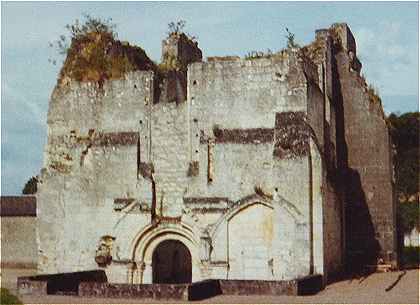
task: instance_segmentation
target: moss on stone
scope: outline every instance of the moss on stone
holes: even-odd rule
[[[67,56],[60,72],[59,80],[59,84],[65,83],[71,80],[82,82],[97,82],[101,83],[105,80],[122,78],[125,73],[138,70],[155,70],[155,65],[148,57],[142,48],[115,40],[112,33],[102,32],[89,32],[82,36],[73,39],[67,52]]]

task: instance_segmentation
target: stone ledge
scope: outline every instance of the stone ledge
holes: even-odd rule
[[[298,295],[298,280],[282,281],[275,281],[253,280],[219,280],[221,288],[223,294],[230,295]]]
[[[59,294],[76,295],[80,297],[125,298],[164,299],[169,300],[189,301],[201,300],[223,294],[228,295],[303,295],[315,294],[323,289],[323,277],[320,275],[312,275],[297,279],[282,281],[248,280],[231,280],[211,279],[187,284],[126,284],[108,283],[105,274],[103,270],[90,271],[25,277],[18,278],[18,294],[43,295]]]
[[[108,281],[105,272],[102,270],[92,270],[90,271],[86,271],[66,273],[48,274],[25,277],[18,277],[17,284],[19,294],[47,295],[48,294],[77,295],[80,283],[85,282],[103,283]]]
[[[145,298],[175,300],[179,300],[188,301],[188,296],[189,284],[115,284],[109,283],[87,282],[83,282],[79,284],[78,295],[81,297],[90,297],[113,298]]]
[[[226,197],[184,197],[183,200],[185,204],[219,204],[228,203],[231,201]]]

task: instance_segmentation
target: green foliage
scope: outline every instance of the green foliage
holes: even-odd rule
[[[269,49],[267,49],[267,52],[259,51],[253,51],[249,52],[245,55],[245,59],[248,60],[262,58],[269,58],[273,56],[273,52]]]
[[[418,266],[420,263],[420,247],[404,247],[401,254],[401,258],[400,262],[402,266]]]
[[[418,112],[410,112],[400,115],[391,113],[388,118],[388,122],[391,126],[391,135],[394,143],[399,151],[406,150],[412,148],[418,147],[419,143],[419,135],[420,113]]]
[[[395,163],[396,173],[396,188],[398,193],[401,198],[406,198],[407,200],[411,197],[416,195],[419,191],[419,175],[420,171],[419,160],[419,148],[412,148],[405,151],[398,152]]]
[[[418,202],[406,202],[404,203],[399,203],[397,210],[397,216],[398,226],[400,230],[404,233],[410,233],[414,227],[420,230],[419,218],[420,212],[420,207]]]
[[[37,177],[31,177],[26,183],[22,191],[22,194],[27,195],[31,194],[35,194],[37,191],[37,183],[38,181]]]
[[[249,52],[245,55],[245,59],[248,60],[256,59],[261,58],[270,58],[276,56],[281,56],[282,52],[282,51],[277,52],[273,52],[269,49],[268,48],[266,52],[262,51],[253,51]],[[287,40],[287,48],[291,49],[295,49],[300,48],[300,46],[295,40],[295,34],[291,33],[287,27],[286,29],[287,35],[285,36]]]
[[[109,34],[114,40],[117,36],[117,33],[115,31],[116,25],[112,23],[112,19],[111,18],[104,20],[100,18],[93,17],[88,14],[83,14],[84,21],[80,22],[77,18],[73,24],[67,24],[65,27],[68,32],[68,37],[64,34],[60,35],[58,40],[49,43],[49,46],[53,48],[55,47],[59,55],[66,55],[70,47],[70,43],[74,40],[81,40],[88,36],[92,33],[101,34]]]
[[[175,56],[171,56],[167,54],[165,54],[165,55],[162,62],[158,66],[159,71],[165,74],[166,73],[170,71],[179,71],[183,69],[183,68],[186,69],[186,67],[182,67],[181,63],[180,63]]]
[[[386,119],[390,127],[391,138],[396,147],[395,169],[396,171],[396,188],[400,198],[408,198],[419,193],[419,175],[420,169],[419,162],[420,158],[419,147],[419,139],[420,135],[419,131],[420,117],[420,112],[413,112],[409,113],[406,113],[399,116],[393,113]]]
[[[369,85],[367,90],[370,102],[375,103],[379,103],[380,105],[382,101],[381,100],[379,96],[379,90],[371,85]]]
[[[0,304],[4,305],[7,304],[23,304],[17,297],[13,295],[5,288],[1,288],[1,294],[0,298],[1,300]]]
[[[300,48],[299,44],[295,42],[295,34],[291,33],[287,27],[286,28],[287,35],[285,36],[287,40],[287,47],[290,48]]]
[[[172,22],[168,23],[168,32],[167,30],[168,37],[173,35],[178,36],[184,34],[188,39],[192,41],[196,41],[197,40],[197,36],[193,36],[188,33],[184,31],[184,29],[186,25],[186,21],[181,19],[175,22]]]
[[[175,34],[179,34],[183,33],[184,27],[185,29],[186,21],[184,20],[179,20],[176,22],[170,22],[168,25],[168,36]]]
[[[111,19],[104,20],[85,14],[83,22],[76,20],[74,24],[66,26],[69,38],[62,34],[57,42],[49,45],[56,46],[58,53],[67,55],[60,73],[59,82],[66,82],[70,79],[78,81],[90,81],[102,83],[105,79],[116,79],[120,78],[127,72],[138,70],[145,70],[154,69],[154,64],[147,56],[143,49],[116,40],[117,34],[115,31],[116,25],[111,23]]]

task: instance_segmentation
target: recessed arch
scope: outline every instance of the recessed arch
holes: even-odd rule
[[[221,216],[217,222],[213,225],[211,231],[209,232],[210,236],[214,236],[217,232],[221,224],[227,222],[232,218],[238,213],[249,206],[259,204],[267,207],[273,209],[273,207],[272,203],[267,201],[262,197],[256,194],[252,194],[254,195],[247,196],[242,199],[238,201],[230,208],[228,212]]]
[[[178,240],[166,239],[158,244],[153,251],[152,260],[152,282],[155,283],[175,284],[186,283],[191,283],[192,279],[192,265],[191,254],[187,246]]]
[[[199,236],[197,234],[191,227],[184,223],[177,224],[151,224],[143,228],[135,237],[132,243],[131,250],[131,254],[132,260],[143,260],[151,257],[146,255],[148,248],[158,240],[162,240],[165,239],[165,236],[172,236],[175,240],[179,240],[178,239],[188,246],[190,244],[196,246],[198,245],[198,241],[195,236]]]
[[[192,280],[195,281],[200,280],[199,265],[200,267],[199,252],[199,242],[191,227],[183,223],[171,224],[166,223],[162,224],[156,224],[150,225],[142,229],[133,241],[132,248],[132,260],[135,261],[137,266],[143,266],[137,270],[137,274],[133,278],[133,283],[152,283],[153,279],[153,255],[156,248],[163,242],[169,240],[177,241],[183,244],[189,251],[191,258],[191,268]]]
[[[209,234],[213,237],[217,234],[218,230],[222,224],[227,222],[231,219],[238,213],[242,210],[252,205],[259,204],[267,207],[273,209],[275,204],[281,208],[292,217],[296,221],[302,217],[302,213],[290,202],[278,194],[274,197],[276,198],[270,200],[257,194],[250,194],[252,195],[246,196],[234,203],[234,204],[226,213],[222,215],[214,225],[212,225]]]

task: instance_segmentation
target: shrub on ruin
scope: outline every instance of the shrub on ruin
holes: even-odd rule
[[[184,27],[185,29],[186,21],[184,20],[179,20],[175,22],[172,22],[168,23],[168,36],[179,34],[183,33]]]
[[[295,41],[295,34],[290,32],[288,28],[286,27],[285,29],[287,33],[286,37],[287,41],[287,47],[295,49],[296,48],[300,48],[299,44]]]
[[[184,30],[186,25],[186,21],[181,19],[175,22],[173,21],[169,23],[168,24],[168,29],[167,33],[168,37],[175,35],[176,36],[184,35],[190,40],[194,42],[197,40],[197,37],[192,35],[188,33]]]
[[[143,49],[117,40],[116,25],[112,23],[112,19],[104,19],[98,18],[85,14],[81,23],[78,19],[72,24],[66,26],[69,35],[62,35],[55,43],[51,43],[50,46],[55,46],[59,54],[66,56],[63,66],[60,72],[59,83],[65,83],[71,80],[82,81],[89,81],[102,83],[105,79],[115,79],[122,78],[125,73],[137,70],[147,70],[154,69],[154,64],[147,56]]]
[[[248,60],[256,59],[261,58],[269,58],[273,56],[274,55],[272,51],[269,49],[268,48],[266,52],[262,51],[253,51],[249,52],[245,55],[245,59]]]
[[[382,104],[381,98],[379,97],[379,93],[377,87],[376,89],[373,85],[369,85],[367,89],[368,97],[369,95],[369,100],[371,103],[378,104]]]
[[[26,195],[35,194],[37,191],[37,185],[38,181],[37,177],[31,177],[26,183],[22,191],[22,194]]]

